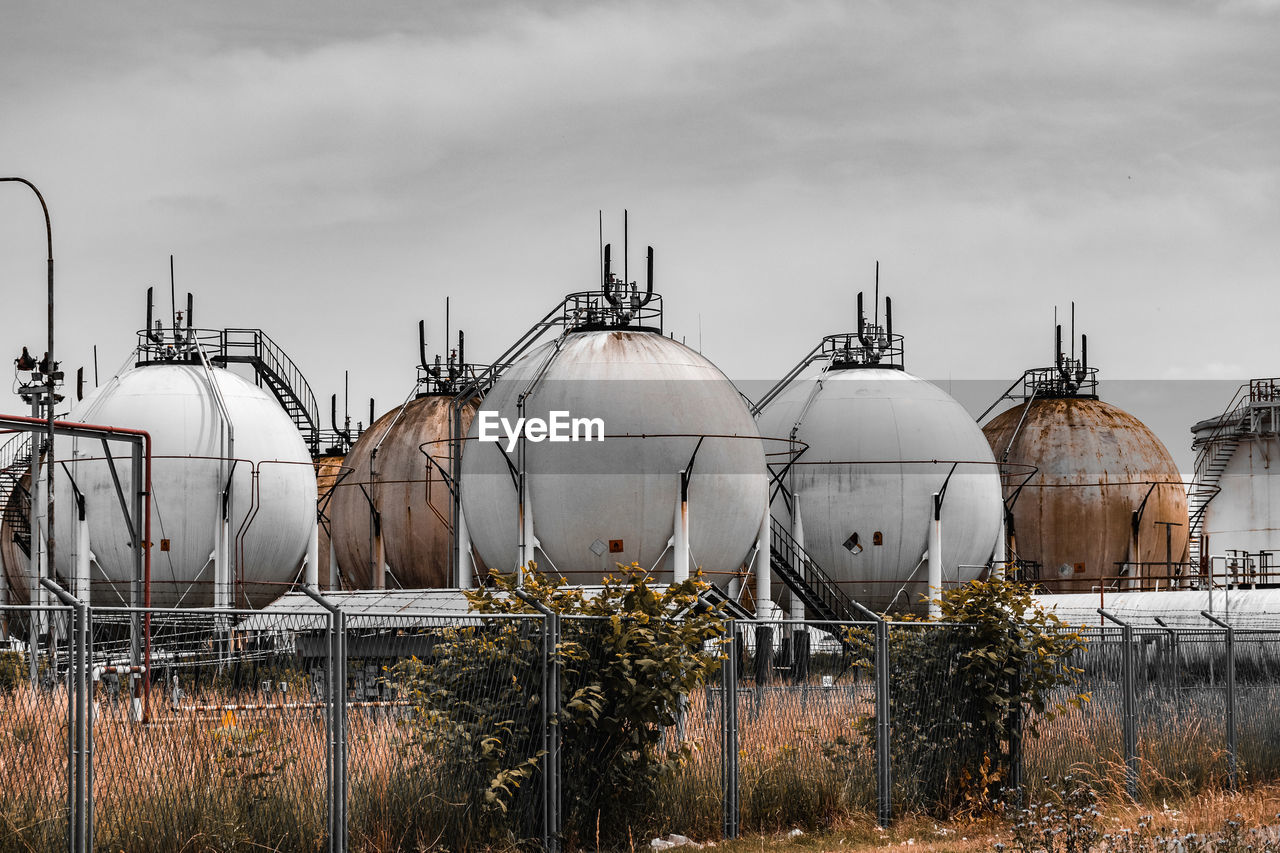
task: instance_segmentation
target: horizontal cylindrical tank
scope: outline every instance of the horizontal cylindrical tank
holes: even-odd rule
[[[407,588],[437,588],[451,586],[452,497],[445,475],[449,470],[452,395],[426,394],[384,414],[358,438],[343,463],[347,471],[334,488],[329,507],[334,548],[344,588],[366,589],[375,586],[375,555],[379,525],[387,572],[385,586]],[[468,405],[460,411],[464,434],[476,410]]]
[[[765,408],[759,418],[761,434],[769,438],[794,438],[800,451],[783,479],[800,512],[796,520],[792,505],[780,493],[773,501],[774,516],[802,536],[803,545],[820,567],[860,603],[873,609],[918,609],[928,588],[926,551],[933,517],[933,496],[946,484],[940,520],[944,588],[976,578],[990,560],[1000,532],[1002,507],[999,473],[987,443],[971,415],[943,389],[901,370],[860,364],[825,370],[820,376],[795,382]]]
[[[228,370],[186,363],[167,363],[140,366],[116,376],[71,410],[68,420],[147,430],[152,439],[151,600],[154,606],[205,606],[213,604],[217,564],[225,560],[232,604],[259,607],[280,595],[298,576],[316,520],[316,479],[309,452],[293,421],[269,393]],[[135,556],[117,488],[101,442],[76,438],[59,442],[59,456],[67,461],[55,484],[62,510],[56,514],[57,571],[65,580],[72,571],[75,545],[72,479],[85,500],[90,536],[92,601],[100,605],[129,603]],[[126,504],[139,485],[131,482],[129,451],[118,445],[111,449]]]
[[[767,503],[765,458],[756,426],[738,390],[712,363],[690,348],[652,331],[579,330],[532,350],[516,361],[492,388],[470,430],[463,460],[462,499],[465,517],[475,549],[488,565],[509,572],[521,562],[521,541],[530,547],[541,570],[559,573],[575,583],[599,583],[602,576],[634,561],[660,582],[673,578],[672,551],[683,549],[676,520],[681,502],[681,471],[687,471],[688,551],[692,567],[700,567],[711,581],[722,586],[743,566],[760,530]],[[514,426],[520,417],[549,421],[557,411],[567,418],[600,420],[601,441],[525,441],[522,467],[520,442],[480,441],[480,425],[504,419]],[[528,497],[523,506],[526,535],[522,540],[518,482],[523,469]]]
[[[1202,610],[1241,628],[1266,626],[1274,627],[1280,624],[1280,589],[1242,589],[1218,588],[1211,590],[1182,589],[1139,592],[1119,592],[1036,595],[1034,599],[1037,605],[1054,614],[1067,625],[1083,627],[1100,625],[1102,618],[1098,611],[1100,607],[1122,620],[1146,627],[1159,624],[1154,621],[1157,617],[1170,627],[1216,628],[1201,615]]]
[[[1040,581],[1052,592],[1086,592],[1127,569],[1130,576],[1166,573],[1163,563],[1179,564],[1186,559],[1188,532],[1187,493],[1175,464],[1164,444],[1138,418],[1090,395],[1039,399],[1013,406],[992,419],[983,429],[997,459],[1035,472],[1027,479],[1014,473],[1006,481],[1006,495],[1014,495],[1012,535],[1017,557],[1040,563]]]

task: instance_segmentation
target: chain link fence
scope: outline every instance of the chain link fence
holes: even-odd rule
[[[722,629],[664,659],[676,622],[559,616],[555,613],[428,615],[342,611],[317,598],[313,607],[280,612],[61,607],[0,607],[0,851],[66,850],[157,851],[172,849],[362,851],[512,847],[547,849],[620,847],[672,833],[703,839],[828,825],[842,819],[946,812],[986,797],[1033,796],[1070,776],[1112,793],[1147,800],[1280,778],[1280,626],[1206,621],[1203,625],[1136,624],[1112,618],[1077,631],[1082,644],[1062,665],[1078,672],[1035,718],[1012,716],[996,738],[982,719],[981,686],[966,682],[964,661],[979,641],[972,625],[919,622],[723,622]]]

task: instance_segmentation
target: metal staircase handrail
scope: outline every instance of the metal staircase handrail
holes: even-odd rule
[[[301,371],[277,343],[261,329],[228,328],[221,332],[221,360],[248,360],[267,381],[276,396],[304,435],[312,452],[317,452],[319,446],[320,420],[318,405],[313,392]],[[232,355],[232,350],[252,350],[251,358]],[[236,340],[239,335],[251,336],[250,340]]]
[[[837,622],[846,621],[879,621],[878,616],[845,593],[833,579],[823,571],[817,563],[790,534],[776,518],[770,518],[772,550],[771,560],[774,568],[783,578],[789,587],[824,618]],[[801,569],[797,573],[797,563]]]
[[[1232,434],[1239,431],[1244,413],[1249,407],[1248,401],[1241,405],[1241,399],[1250,389],[1250,385],[1246,382],[1238,388],[1223,412],[1216,421],[1213,431],[1203,439],[1198,439],[1193,443],[1199,445],[1200,452],[1197,456],[1195,473],[1196,479],[1200,479],[1204,469],[1208,467],[1209,460],[1215,456],[1215,447],[1229,429]]]
[[[0,447],[0,473],[6,473],[15,468],[21,463],[24,469],[30,463],[30,444],[31,434],[27,432],[17,432]]]

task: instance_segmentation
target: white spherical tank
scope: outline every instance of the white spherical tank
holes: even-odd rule
[[[1003,507],[999,473],[990,448],[972,416],[944,390],[901,369],[861,365],[825,369],[820,376],[798,380],[768,404],[759,417],[760,433],[768,438],[794,438],[798,452],[784,480],[798,507],[798,520],[782,496],[774,497],[773,515],[794,532],[819,566],[861,604],[876,610],[918,608],[927,587],[926,553],[933,513],[933,496],[946,483],[941,515],[943,584],[949,586],[975,579],[990,559],[1000,534]]]
[[[294,423],[269,393],[228,370],[176,363],[140,366],[116,377],[74,408],[68,420],[147,430],[152,440],[151,601],[154,606],[207,606],[214,603],[215,554],[220,526],[223,530],[233,605],[260,607],[281,594],[297,577],[315,528],[317,487],[310,454]],[[134,554],[116,488],[100,442],[66,438],[58,447],[77,488],[85,497],[92,561],[90,576],[93,604],[101,605],[129,603]],[[64,579],[71,576],[76,539],[71,482],[62,470],[55,485],[61,509],[56,515],[57,571]],[[131,490],[129,450],[125,444],[111,448],[125,495]],[[222,495],[229,482],[227,523],[222,526]],[[212,391],[215,383],[228,417]],[[235,445],[228,444],[227,417]]]
[[[481,439],[499,418],[552,419],[556,411],[571,419],[600,419],[603,441],[526,441],[524,464],[536,557],[541,569],[558,572],[574,583],[597,583],[618,564],[638,563],[661,581],[673,578],[672,544],[681,497],[681,471],[692,465],[688,481],[689,550],[692,567],[704,570],[708,580],[722,586],[741,568],[757,538],[767,505],[765,457],[755,424],[737,388],[707,358],[679,343],[651,331],[598,330],[572,332],[558,341],[538,347],[515,362],[491,390],[470,428],[462,466],[462,503],[467,526],[478,553],[488,565],[508,572],[520,562],[520,510],[513,473],[519,470],[519,447]]]

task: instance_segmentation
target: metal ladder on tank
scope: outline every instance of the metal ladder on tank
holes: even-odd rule
[[[1189,496],[1189,534],[1188,555],[1191,566],[1198,570],[1201,564],[1201,537],[1208,506],[1220,490],[1219,482],[1248,427],[1249,391],[1250,387],[1247,383],[1240,386],[1220,417],[1212,433],[1204,439],[1195,442],[1197,452],[1192,490]]]
[[[773,570],[803,603],[811,617],[818,621],[841,622],[858,622],[879,618],[843,591],[834,579],[829,576],[776,518],[770,517],[771,543],[770,563]]]
[[[219,351],[210,355],[210,362],[222,368],[233,362],[249,365],[254,371],[259,385],[264,385],[271,391],[300,432],[313,456],[320,452],[320,420],[318,406],[313,392],[301,371],[276,343],[260,329],[225,329],[220,332]]]
[[[29,472],[31,464],[31,437],[29,433],[17,433],[0,448],[0,507],[3,511],[3,523],[7,523],[13,532],[14,541],[26,556],[30,557],[30,543],[31,535],[29,502],[30,497],[21,486],[21,479]],[[26,502],[12,500],[16,492],[23,493]]]
[[[1241,385],[1217,421],[1213,432],[1204,439],[1198,439],[1192,444],[1197,450],[1193,491],[1189,497],[1189,556],[1192,566],[1199,566],[1201,558],[1200,537],[1209,503],[1221,491],[1219,482],[1241,441],[1248,436],[1274,435],[1280,420],[1280,379],[1257,379]]]

